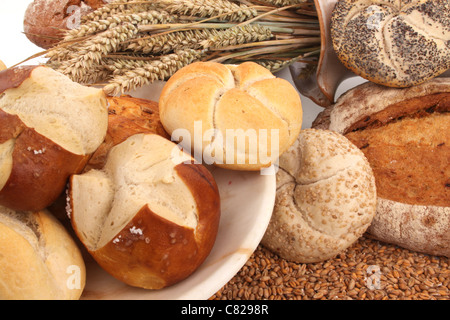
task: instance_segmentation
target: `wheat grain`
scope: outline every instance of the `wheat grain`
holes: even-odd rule
[[[147,11],[136,13],[122,13],[106,17],[105,19],[88,21],[80,25],[80,28],[69,30],[66,34],[63,41],[68,41],[76,38],[83,37],[107,30],[107,29],[112,28],[127,22],[135,24],[153,24],[168,23],[173,21],[173,17],[164,11],[149,10],[151,11]]]
[[[202,42],[203,47],[206,49],[214,49],[226,47],[233,45],[263,41],[272,38],[273,35],[270,29],[259,25],[247,25],[242,27],[238,26],[234,27],[219,32],[215,35],[210,37]]]
[[[126,49],[135,52],[141,52],[145,54],[165,54],[185,48],[196,49],[201,49],[203,46],[201,42],[218,34],[218,31],[211,29],[197,29],[193,30],[180,31],[172,33],[159,35],[151,37],[143,35],[142,37],[136,39],[126,47]]]
[[[172,54],[160,57],[159,59],[148,62],[137,68],[126,71],[125,73],[115,77],[104,87],[104,91],[108,94],[112,95],[116,95],[133,90],[144,85],[151,83],[157,80],[165,80],[181,68],[201,58],[205,53],[202,51],[188,49],[178,51]]]
[[[226,300],[230,298],[237,300],[248,300],[252,299],[263,300],[366,300],[450,300],[450,267],[448,258],[432,256],[415,252],[368,238],[363,237],[351,247],[334,258],[322,262],[305,264],[290,262],[279,257],[260,245],[247,262],[232,279],[209,299],[214,300]],[[374,278],[381,281],[375,286],[371,285]],[[260,288],[268,288],[261,292]],[[376,272],[370,272],[375,267]],[[404,264],[405,259],[410,262]]]
[[[299,8],[306,12],[314,11],[314,4],[310,1],[304,6],[298,5],[303,1],[294,1],[270,0],[269,6],[261,6],[262,1],[196,0],[116,0],[84,16],[78,29],[68,31],[62,41],[46,53],[48,60],[47,65],[69,76],[72,80],[83,83],[94,83],[105,82],[107,91],[115,94],[133,89],[152,81],[166,79],[182,66],[199,59],[227,63],[239,63],[250,60],[261,64],[273,72],[278,71],[305,55],[318,52],[314,46],[321,41],[317,34],[319,30],[317,17],[306,17],[297,13]],[[273,8],[287,3],[288,7]],[[308,36],[312,32],[315,38]]]
[[[104,55],[118,50],[121,42],[132,37],[137,34],[138,30],[133,23],[125,23],[96,35],[79,46],[76,51],[69,60],[63,61],[58,69],[60,72],[70,77],[74,81],[80,81],[79,79],[84,78],[88,72],[94,68],[96,64],[100,63],[103,56]]]
[[[154,4],[162,9],[174,14],[180,14],[200,17],[217,16],[222,16],[219,20],[236,21],[242,21],[257,16],[257,11],[243,4],[239,4],[226,0],[155,0]]]
[[[280,7],[305,3],[308,3],[308,0],[260,0],[261,2],[266,3],[273,6]]]

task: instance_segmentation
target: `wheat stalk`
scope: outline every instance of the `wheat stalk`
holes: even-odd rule
[[[138,53],[141,52],[145,54],[166,54],[172,51],[179,50],[185,48],[198,49],[202,48],[202,42],[209,38],[217,35],[218,31],[214,29],[198,29],[196,30],[190,30],[182,31],[166,34],[160,34],[154,37],[143,36],[139,38],[137,38],[126,47],[126,50]]]
[[[108,94],[115,95],[132,90],[157,80],[167,80],[170,76],[183,67],[191,63],[200,59],[205,53],[202,51],[189,49],[185,50],[181,50],[169,55],[162,56],[157,60],[150,61],[132,69],[127,69],[116,76],[104,87],[104,91]]]
[[[68,41],[73,39],[90,35],[107,30],[108,29],[119,25],[125,22],[134,23],[156,24],[165,23],[171,22],[173,20],[168,12],[162,11],[151,10],[137,13],[122,13],[115,15],[106,17],[105,19],[93,21],[88,21],[76,29],[69,30],[65,36],[64,41]]]
[[[76,29],[67,31],[62,41],[45,53],[49,59],[47,65],[83,84],[104,84],[106,93],[113,94],[123,93],[156,80],[165,80],[182,67],[195,61],[214,61],[224,63],[240,63],[244,61],[254,61],[273,71],[277,71],[300,59],[307,54],[316,54],[320,41],[320,29],[313,2],[300,0],[115,0],[83,17],[81,25]]]

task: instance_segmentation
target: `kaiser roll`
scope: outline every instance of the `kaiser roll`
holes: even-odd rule
[[[271,219],[262,240],[262,244],[282,258],[299,263],[319,262],[332,258],[346,249],[359,239],[367,229],[375,215],[376,203],[376,193],[374,177],[370,166],[363,153],[342,135],[327,130],[303,129],[294,145],[280,157],[275,205]]]
[[[141,133],[132,136],[110,149],[105,165],[102,169],[89,171],[79,175],[73,175],[70,180],[68,196],[72,226],[80,240],[102,268],[116,278],[131,286],[149,289],[160,289],[174,284],[186,278],[200,266],[209,254],[215,242],[220,218],[220,200],[218,188],[211,173],[201,164],[194,164],[191,156],[181,151],[176,144],[158,135]]]
[[[450,68],[450,2],[446,0],[381,0],[377,1],[357,0],[339,0],[334,8],[331,19],[331,36],[334,48],[338,57],[344,65],[358,75],[373,82],[392,87],[405,87],[416,85],[441,74]]]
[[[85,286],[86,272],[82,254],[72,238],[63,226],[46,210],[35,212],[25,212],[15,211],[0,205],[0,300],[74,300],[79,299]]]
[[[45,66],[28,66],[8,69],[0,72],[0,204],[15,210],[35,211],[45,208],[55,200],[64,189],[69,175],[81,172],[92,153],[98,148],[105,138],[108,118],[106,97],[102,90],[81,86],[59,73]]]
[[[377,186],[377,213],[367,233],[377,239],[419,252],[450,257],[450,78],[435,78],[423,84],[409,88],[389,88],[369,82],[360,85],[343,94],[334,105],[323,111],[312,124],[316,128],[329,129],[343,134],[364,152],[373,169]]]
[[[238,66],[209,62],[196,62],[181,69],[169,79],[164,87],[159,100],[160,116],[162,124],[175,141],[182,135],[181,145],[192,153],[197,160],[199,154],[207,164],[213,164],[220,167],[237,170],[259,170],[273,164],[278,158],[295,140],[301,128],[302,120],[302,109],[300,97],[295,88],[287,81],[276,77],[267,69],[253,62],[246,62]]]

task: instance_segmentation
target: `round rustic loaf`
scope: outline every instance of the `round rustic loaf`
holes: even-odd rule
[[[164,87],[159,100],[160,118],[164,127],[174,140],[181,138],[181,145],[197,159],[220,167],[237,170],[258,170],[272,165],[285,150],[295,141],[301,128],[302,120],[302,107],[300,97],[296,90],[288,81],[276,77],[267,69],[253,62],[246,62],[238,66],[209,62],[196,62],[181,69],[170,78]]]
[[[174,284],[186,278],[200,266],[209,254],[215,242],[220,218],[220,197],[218,188],[212,175],[203,165],[194,163],[191,156],[181,151],[176,144],[158,135],[141,133],[133,135],[110,149],[104,168],[91,170],[79,175],[74,175],[70,178],[68,197],[68,209],[73,228],[79,238],[93,257],[103,269],[119,280],[131,286],[149,289],[160,289]]]
[[[76,28],[80,25],[80,21],[81,17],[103,5],[108,0],[35,0],[28,5],[25,12],[23,25],[25,34],[30,41],[41,48],[47,49],[58,43],[62,38],[65,30]]]
[[[369,226],[375,214],[376,204],[376,193],[374,177],[370,166],[363,153],[342,135],[326,130],[304,129],[293,146],[280,157],[277,184],[276,201],[271,219],[262,241],[263,245],[284,259],[301,263],[319,262],[332,258],[346,249],[362,236]]]
[[[373,82],[392,87],[405,87],[416,85],[441,74],[450,68],[450,2],[446,0],[385,0],[375,1],[359,0],[339,0],[334,8],[331,19],[331,34],[333,45],[338,57],[344,65],[358,75]]]
[[[369,82],[360,85],[344,93],[334,105],[324,110],[313,123],[314,128],[332,130],[344,135],[364,152],[374,172],[377,188],[377,213],[368,231],[368,235],[385,242],[392,243],[411,250],[430,254],[450,257],[450,168],[449,164],[450,154],[450,78],[436,78],[410,88],[389,88]]]
[[[84,289],[86,278],[85,264],[81,253],[73,239],[62,225],[46,210],[35,212],[25,212],[15,211],[0,205],[0,299],[5,300],[74,300],[79,299]]]
[[[102,90],[82,86],[50,68],[43,66],[25,66],[6,69],[0,73],[0,204],[15,210],[34,211],[46,208],[57,199],[65,187],[69,176],[82,170],[91,156],[104,140],[106,134],[108,117],[106,96]]]

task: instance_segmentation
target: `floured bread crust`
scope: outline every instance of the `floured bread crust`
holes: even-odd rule
[[[277,176],[277,186],[276,201],[271,220],[261,243],[284,259],[301,263],[318,262],[332,258],[353,244],[368,228],[375,214],[376,202],[375,182],[372,171],[362,152],[343,136],[328,130],[305,129],[301,131],[298,140],[289,150],[280,157],[280,167]]]

